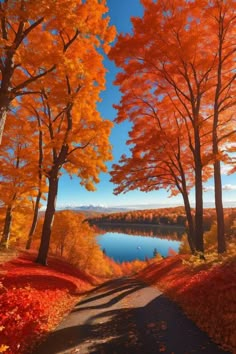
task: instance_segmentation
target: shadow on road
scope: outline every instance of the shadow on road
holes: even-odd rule
[[[120,280],[119,280],[114,283],[113,281],[113,286],[105,292],[103,292],[97,295],[88,298],[78,303],[72,311],[72,312],[76,312],[95,309],[101,309],[109,307],[115,304],[120,301],[127,296],[143,288],[147,287],[147,285],[136,280],[127,280],[127,285],[125,281],[123,281],[120,285]],[[105,300],[105,298],[109,298],[107,300],[101,304],[97,303],[98,300]],[[86,307],[84,307],[80,306],[85,304],[91,304],[91,305]],[[94,302],[97,304],[93,305],[92,305]]]
[[[154,353],[181,354],[198,354],[202,353],[209,354],[221,354],[226,352],[220,349],[209,339],[207,335],[197,328],[194,323],[185,316],[179,307],[159,292],[154,293],[152,288],[139,281],[127,279],[120,279],[93,290],[88,297],[79,303],[70,315],[33,354],[77,353],[82,354],[90,353],[117,354],[150,354]],[[148,296],[152,291],[152,301]],[[142,302],[145,306],[139,306]]]

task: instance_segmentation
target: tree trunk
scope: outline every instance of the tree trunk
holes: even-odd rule
[[[222,198],[222,183],[221,178],[220,161],[216,160],[214,164],[214,176],[215,196],[215,202],[217,221],[217,233],[218,249],[218,253],[224,253],[226,250],[225,236],[224,215],[223,205]]]
[[[10,234],[11,225],[12,221],[12,205],[9,205],[7,208],[6,215],[5,219],[4,228],[1,240],[1,246],[5,247],[3,248],[8,248],[9,244]]]
[[[187,234],[189,246],[192,254],[196,253],[195,252],[194,235],[194,227],[193,218],[192,216],[190,204],[188,196],[186,191],[186,193],[182,193],[183,198],[184,202],[186,217],[187,217],[188,227]]]
[[[213,132],[212,136],[213,142],[213,153],[215,161],[214,162],[214,176],[215,198],[215,204],[217,220],[217,231],[218,249],[218,253],[224,253],[226,250],[225,235],[224,214],[222,198],[222,185],[221,176],[220,161],[218,156],[219,152],[218,139],[218,128],[219,120],[220,104],[221,98],[220,100],[222,85],[222,69],[223,63],[222,54],[224,38],[224,27],[222,14],[220,9],[219,27],[219,31],[218,36],[219,40],[218,57],[219,55],[217,74],[217,81],[215,93],[214,111],[213,124]]]
[[[30,249],[31,247],[32,242],[34,233],[37,225],[38,217],[39,203],[40,205],[41,195],[42,195],[41,191],[38,191],[38,195],[37,196],[35,205],[33,218],[31,227],[30,231],[28,235],[28,241],[27,239],[26,249]]]
[[[204,253],[203,232],[204,234],[203,223],[203,192],[202,173],[201,152],[200,145],[200,141],[198,129],[196,129],[195,134],[195,157],[194,155],[195,163],[195,200],[196,204],[195,209],[195,234],[194,241],[196,246],[196,250],[199,252]]]
[[[37,119],[39,132],[38,139],[39,158],[38,163],[38,174],[39,184],[38,188],[39,188],[35,206],[33,219],[30,231],[28,236],[28,240],[26,245],[26,249],[30,249],[33,237],[34,232],[37,225],[38,217],[38,213],[40,201],[42,194],[41,190],[42,182],[42,173],[43,153],[43,136],[41,128],[41,123],[39,114],[35,114]]]
[[[7,108],[4,106],[0,108],[0,146],[2,142],[2,138],[4,130],[6,120],[7,112]]]
[[[36,262],[42,265],[47,265],[47,257],[49,249],[50,240],[52,225],[53,227],[53,222],[55,211],[56,201],[58,190],[58,183],[59,181],[57,173],[56,176],[50,176],[49,179],[49,185],[48,198],[43,227],[40,246]]]
[[[195,235],[194,230],[194,225],[193,218],[191,210],[191,208],[189,200],[187,188],[186,179],[183,167],[182,166],[181,159],[179,159],[178,162],[180,170],[182,184],[182,188],[179,189],[182,195],[184,203],[185,211],[187,219],[188,226],[187,233],[188,241],[190,249],[192,254],[195,254],[195,250],[194,235]]]

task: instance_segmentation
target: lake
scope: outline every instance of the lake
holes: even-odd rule
[[[167,257],[170,249],[178,253],[181,242],[182,234],[183,236],[185,230],[183,228],[167,227],[140,225],[118,225],[114,227],[110,225],[98,225],[103,231],[102,235],[97,236],[97,241],[101,249],[105,250],[107,256],[112,257],[116,262],[131,261],[136,259],[141,260],[153,258],[155,251],[164,257]]]

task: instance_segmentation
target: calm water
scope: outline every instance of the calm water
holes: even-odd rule
[[[147,258],[153,258],[155,249],[160,254],[164,257],[168,256],[168,251],[171,249],[178,253],[181,241],[177,239],[178,240],[173,240],[162,238],[160,238],[156,235],[153,237],[137,235],[133,235],[125,233],[115,232],[107,232],[103,235],[97,236],[97,240],[101,248],[101,249],[105,249],[107,255],[112,258],[116,261],[120,262],[127,261],[131,261],[135,259],[144,260]]]

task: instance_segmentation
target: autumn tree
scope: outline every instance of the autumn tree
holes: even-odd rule
[[[208,24],[209,31],[212,35],[211,39],[212,41],[213,54],[215,57],[215,77],[213,78],[212,111],[212,148],[214,171],[215,201],[217,220],[217,228],[218,252],[222,253],[226,251],[225,237],[224,216],[222,197],[221,161],[227,161],[228,155],[223,151],[227,150],[225,142],[235,140],[236,133],[235,126],[235,107],[236,103],[235,96],[235,82],[236,76],[235,71],[236,47],[235,36],[236,14],[236,5],[235,1],[222,1],[216,0],[211,2],[210,8],[207,1],[205,5],[204,17]]]
[[[62,61],[62,57],[76,37],[81,39],[81,45],[84,40],[98,35],[106,47],[108,33],[107,31],[108,19],[103,16],[107,10],[104,0],[88,0],[84,1],[80,0],[51,0],[45,1],[23,0],[19,1],[11,0],[4,0],[0,2],[0,72],[1,76],[0,99],[0,140],[3,133],[6,118],[11,102],[17,97],[21,97],[27,94],[37,94],[42,86],[42,79],[46,77],[48,73],[54,72],[55,76],[57,65]],[[96,45],[100,45],[98,37]]]
[[[101,249],[96,241],[95,231],[85,220],[83,215],[72,211],[60,211],[55,214],[55,221],[53,225],[50,246],[50,252],[55,255],[65,258],[71,263],[88,272],[91,274],[103,274],[110,275],[111,270],[108,263],[104,257]]]
[[[97,15],[92,16],[93,20],[84,30],[84,36],[71,34],[66,36],[61,33],[61,42],[63,55],[60,62],[55,69],[55,73],[48,73],[42,82],[40,97],[28,96],[24,103],[29,120],[40,120],[39,128],[42,134],[43,157],[42,170],[48,181],[48,195],[42,234],[42,238],[37,259],[39,263],[46,264],[53,219],[55,212],[59,178],[63,171],[79,177],[83,186],[89,190],[95,190],[94,184],[99,181],[98,174],[107,170],[104,162],[111,159],[111,147],[108,139],[112,123],[107,120],[103,120],[98,111],[96,106],[99,99],[99,95],[105,84],[105,69],[102,62],[103,58],[96,47],[103,46],[103,41],[106,45],[113,39],[114,31],[108,27],[108,20],[102,16],[106,8],[100,4],[97,8]],[[89,17],[90,7],[85,7]],[[35,108],[31,112],[26,106]]]
[[[36,150],[38,154],[37,158],[36,173],[36,177],[37,183],[35,196],[32,196],[33,216],[31,225],[28,233],[28,237],[26,245],[26,249],[30,249],[33,239],[34,233],[36,229],[38,218],[39,211],[41,204],[40,205],[41,200],[44,196],[43,192],[47,192],[47,188],[45,185],[45,181],[46,179],[43,172],[43,135],[41,127],[41,121],[40,116],[35,106],[28,105],[26,100],[26,106],[22,105],[22,109],[26,111],[25,113],[32,114],[35,119],[36,124],[35,133],[37,136],[37,142],[36,146],[37,146]]]
[[[16,118],[16,112],[10,114],[9,120],[6,126],[6,133],[3,139],[3,143],[0,150],[0,162],[1,170],[0,177],[1,181],[0,194],[0,199],[5,210],[5,214],[4,223],[1,240],[1,244],[7,248],[10,240],[11,226],[14,211],[20,208],[24,210],[25,206],[28,211],[26,215],[29,211],[30,207],[29,199],[34,193],[36,187],[35,178],[37,175],[37,169],[35,167],[34,133],[30,122],[25,122],[25,116],[23,116],[17,111],[18,116]],[[27,136],[27,141],[25,138]]]
[[[118,164],[113,165],[112,177],[111,181],[118,185],[115,189],[116,194],[136,189],[147,192],[164,188],[170,191],[171,195],[181,194],[183,198],[188,224],[188,236],[189,244],[192,254],[195,250],[194,239],[194,225],[190,203],[188,194],[193,185],[193,179],[188,180],[193,173],[193,166],[192,161],[189,157],[189,148],[186,139],[185,125],[170,112],[167,105],[161,112],[149,91],[145,92],[137,89],[134,96],[129,95],[128,103],[130,108],[132,103],[132,107],[130,112],[125,104],[125,109],[133,123],[133,127],[128,144],[132,145],[130,157],[123,156]]]
[[[117,75],[116,83],[120,86],[122,97],[120,105],[117,105],[118,113],[117,121],[127,120],[135,109],[133,96],[140,96],[141,91],[147,92],[149,89],[149,96],[156,99],[160,107],[172,107],[173,116],[182,121],[186,128],[186,139],[193,161],[196,209],[195,210],[195,242],[197,251],[204,252],[203,235],[203,191],[204,165],[212,163],[212,136],[216,131],[215,126],[222,127],[223,120],[217,123],[216,114],[212,114],[212,106],[215,112],[220,100],[215,98],[219,89],[217,75],[219,71],[218,61],[219,47],[214,39],[218,36],[218,32],[214,27],[214,33],[210,35],[212,27],[208,18],[215,18],[215,27],[218,22],[215,15],[216,8],[222,1],[208,2],[210,1],[187,2],[183,0],[154,2],[150,0],[143,0],[144,12],[143,18],[132,18],[133,34],[120,35],[115,46],[112,50],[110,56],[123,71]],[[232,66],[230,68],[231,77],[228,81],[228,86],[220,92],[227,98],[223,101],[225,105],[224,114],[227,108],[228,98],[227,88],[231,86],[234,75]],[[226,46],[228,53],[233,55],[232,46]],[[214,157],[219,160],[219,155],[213,153]],[[229,120],[224,118],[224,122],[228,124]],[[235,2],[232,7],[234,10]],[[216,139],[218,145],[219,139]]]

